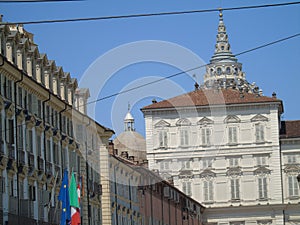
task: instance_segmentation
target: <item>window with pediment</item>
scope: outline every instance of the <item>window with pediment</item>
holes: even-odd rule
[[[268,118],[267,117],[260,114],[259,114],[250,119],[252,123],[253,121],[254,125],[254,129],[255,141],[258,143],[264,142],[265,140],[265,129],[266,123],[268,120]]]
[[[188,196],[192,196],[192,182],[189,180],[183,180],[182,183],[182,191]]]
[[[200,161],[200,166],[203,170],[204,169],[212,168],[213,160],[212,158],[202,158]]]
[[[299,162],[300,154],[298,153],[299,154],[293,153],[289,154],[288,153],[285,157],[286,164],[299,164]]]
[[[235,126],[229,126],[228,129],[228,143],[231,144],[237,144],[238,140],[237,134],[238,132],[238,128]]]
[[[228,162],[229,168],[238,167],[239,165],[239,158],[237,157],[230,157],[232,158],[228,158]]]
[[[233,178],[230,179],[231,195],[231,200],[240,200],[240,179],[237,177]]]
[[[205,146],[210,146],[212,142],[212,129],[209,127],[205,127],[201,129],[201,137],[202,145]]]
[[[190,164],[192,164],[192,160],[188,159],[184,159],[186,160],[182,160],[181,163],[181,170],[188,170],[192,169],[192,165]]]
[[[228,144],[233,145],[237,144],[238,142],[238,123],[242,122],[241,121],[237,116],[230,115],[225,118],[224,122],[228,124],[227,127],[228,140]]]
[[[299,186],[297,178],[297,175],[293,174],[289,174],[288,177],[288,194],[290,198],[299,198]]]
[[[257,178],[258,186],[258,196],[260,200],[265,199],[269,198],[268,197],[268,188],[267,177],[265,176],[260,176]]]
[[[159,146],[160,148],[164,148],[168,146],[168,140],[167,131],[168,130],[162,129],[158,131]]]
[[[255,131],[255,141],[259,143],[260,142],[264,142],[265,140],[265,129],[263,124],[261,123],[257,123],[254,125]]]
[[[211,179],[204,179],[203,182],[203,196],[204,202],[210,202],[214,200],[214,196],[213,187],[214,189],[213,180]]]
[[[161,120],[154,125],[154,126],[157,130],[158,146],[160,148],[164,148],[168,146],[168,128],[170,125],[170,123],[169,123],[164,120]]]
[[[268,155],[257,155],[259,156],[255,156],[255,158],[256,166],[260,167],[264,166],[268,166]]]
[[[198,124],[196,125],[200,125],[200,136],[201,142],[203,146],[210,146],[212,141],[212,125],[215,123],[212,120],[206,117],[204,117],[196,123]]]

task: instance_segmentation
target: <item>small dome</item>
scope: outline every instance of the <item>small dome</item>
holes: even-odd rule
[[[130,112],[127,112],[126,117],[125,115],[124,121],[134,121],[134,119]]]
[[[118,151],[120,153],[123,151],[127,151],[129,156],[134,156],[136,161],[142,161],[146,159],[146,142],[144,137],[140,134],[134,131],[124,131],[115,138],[113,142],[115,147]]]

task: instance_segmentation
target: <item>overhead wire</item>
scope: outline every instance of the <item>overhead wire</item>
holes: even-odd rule
[[[118,15],[112,16],[90,17],[84,18],[62,19],[46,20],[28,21],[6,22],[1,22],[0,24],[6,24],[10,25],[15,24],[24,24],[22,25],[31,24],[45,24],[60,23],[73,22],[88,21],[105,20],[118,19],[137,18],[144,17],[165,16],[174,15],[189,14],[200,13],[215,12],[220,10],[220,8],[216,8],[218,9],[202,9],[198,10],[180,11],[167,12],[149,13],[140,14]],[[296,2],[289,2],[273,4],[256,5],[248,6],[234,7],[222,8],[223,11],[239,10],[254,9],[262,8],[275,7],[287,6],[300,4],[300,0]]]
[[[0,0],[0,3],[37,3],[52,2],[71,2],[82,1],[86,1],[84,0]]]

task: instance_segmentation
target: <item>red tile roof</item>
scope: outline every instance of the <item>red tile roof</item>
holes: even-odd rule
[[[300,137],[300,120],[294,120],[292,121],[282,121],[281,123],[280,138],[295,138]]]
[[[144,107],[143,106],[142,110],[155,109],[169,108],[182,107],[201,106],[218,105],[223,105],[253,103],[277,102],[278,102],[282,105],[282,101],[275,97],[257,96],[256,94],[246,93],[241,93],[237,90],[230,89],[212,90],[206,90],[200,89],[185,94],[174,97],[170,99],[161,101]]]

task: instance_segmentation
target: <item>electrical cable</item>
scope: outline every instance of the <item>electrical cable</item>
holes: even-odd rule
[[[262,8],[275,7],[284,6],[295,5],[300,4],[300,1],[296,2],[290,2],[274,4],[257,5],[249,6],[235,7],[212,9],[208,9],[184,11],[165,12],[153,13],[138,14],[120,15],[111,16],[93,17],[84,18],[64,19],[49,20],[29,21],[7,22],[1,22],[0,25],[3,24],[11,25],[16,24],[41,24],[62,23],[69,22],[90,21],[102,20],[119,19],[135,18],[144,17],[164,16],[173,15],[190,14],[199,13],[203,13],[221,11],[219,10],[227,11],[236,10],[255,9]]]
[[[37,3],[52,2],[71,2],[82,1],[86,1],[84,0],[0,0],[0,3]]]

